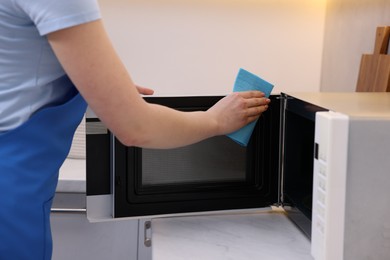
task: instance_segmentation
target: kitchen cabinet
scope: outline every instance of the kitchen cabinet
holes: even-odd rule
[[[53,213],[51,217],[53,240],[53,260],[78,259],[92,259],[96,260],[117,259],[126,259],[130,260],[137,259],[138,221],[128,221],[115,223],[111,222],[101,223],[90,223],[86,218],[85,214],[76,213]]]
[[[53,260],[84,259],[105,260],[110,259],[147,260],[151,260],[151,248],[143,246],[144,236],[139,236],[143,231],[144,224],[146,220],[127,220],[114,222],[110,221],[98,223],[90,223],[87,219],[85,211],[86,206],[85,183],[85,160],[69,159],[65,161],[60,171],[60,175],[55,198],[53,203],[51,217],[51,223],[53,239]]]
[[[184,259],[211,259],[215,260],[232,258],[237,260],[259,255],[266,259],[291,259],[310,260],[310,241],[284,214],[282,210],[260,210],[228,211],[222,214],[211,214],[188,217],[156,218],[151,220],[152,228],[145,231],[144,227],[150,220],[146,219],[140,220],[136,219],[95,223],[89,223],[83,210],[85,206],[85,160],[67,160],[61,169],[59,182],[51,216],[54,245],[53,252],[53,260],[74,259],[97,259],[166,260]],[[151,247],[145,247],[145,238],[150,239]],[[73,212],[76,208],[80,212]],[[69,208],[71,212],[65,212]]]

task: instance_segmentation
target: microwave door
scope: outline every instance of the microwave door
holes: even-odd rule
[[[282,93],[281,98],[282,111],[281,116],[281,156],[282,202],[289,218],[300,227],[307,237],[311,237],[312,196],[313,186],[313,173],[314,153],[315,147],[314,143],[315,121],[316,113],[320,111],[326,111],[326,109],[307,102],[293,96]]]
[[[271,105],[267,112],[262,115],[257,124],[247,147],[243,147],[225,136],[214,137],[190,146],[175,149],[161,150],[124,146],[108,131],[104,133],[91,133],[87,135],[87,215],[90,221],[100,221],[108,219],[136,218],[177,214],[198,214],[212,211],[231,210],[268,207],[277,203],[279,199],[278,188],[279,178],[278,174],[279,162],[279,100],[273,95]],[[165,97],[145,98],[149,102],[159,104],[183,111],[206,110],[223,97],[209,96],[202,97]],[[99,124],[99,120],[95,118],[87,118],[87,133],[89,123]]]

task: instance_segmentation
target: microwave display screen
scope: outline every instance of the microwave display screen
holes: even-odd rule
[[[156,149],[142,149],[142,185],[183,184],[197,183],[218,182],[245,181],[246,177],[246,148],[239,145],[226,136],[217,136],[189,146],[173,149],[166,150]]]

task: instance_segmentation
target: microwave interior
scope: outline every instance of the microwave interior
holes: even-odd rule
[[[177,149],[144,149],[137,147],[127,147],[122,144],[108,131],[96,131],[97,125],[101,124],[98,118],[87,118],[87,196],[98,196],[106,194],[112,196],[112,218],[134,217],[220,210],[268,207],[272,205],[287,206],[292,214],[297,212],[310,222],[314,145],[314,124],[315,112],[324,110],[283,94],[271,96],[270,107],[259,119],[247,147],[241,146],[226,136],[213,137],[198,143]],[[220,96],[204,96],[200,97],[147,97],[145,101],[166,106],[183,111],[206,110],[223,97]]]

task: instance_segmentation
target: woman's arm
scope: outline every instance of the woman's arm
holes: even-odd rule
[[[66,72],[94,112],[117,137],[124,145],[151,148],[171,148],[191,144],[212,136],[230,133],[240,128],[259,117],[268,107],[269,100],[265,98],[263,93],[256,91],[236,93],[227,96],[206,112],[181,112],[165,107],[145,102],[139,94],[135,85],[115,51],[100,20],[57,31],[49,34],[48,39],[55,53]],[[141,92],[145,91],[150,94],[150,90],[140,89]]]

